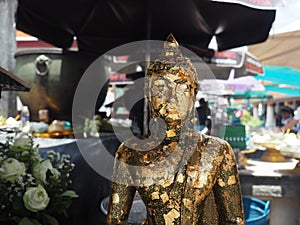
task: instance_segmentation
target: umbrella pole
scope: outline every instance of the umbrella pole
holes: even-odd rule
[[[143,128],[143,135],[147,135],[148,133],[148,102],[145,94],[147,93],[144,93],[144,113],[143,111],[144,115]],[[145,59],[146,63],[145,64],[146,68],[145,66],[145,76],[146,78],[147,69],[150,64],[151,55],[150,54],[150,50],[149,52],[150,48],[148,41],[147,44]]]
[[[146,39],[149,40],[151,39],[151,0],[147,0],[147,6],[148,4],[147,11],[146,30]],[[143,135],[147,135],[148,133],[148,102],[144,92],[144,112],[143,131]],[[150,42],[148,40],[146,43],[145,63],[145,76],[146,78],[147,69],[150,64],[151,56]]]

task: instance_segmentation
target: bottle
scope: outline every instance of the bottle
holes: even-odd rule
[[[47,109],[40,109],[38,112],[39,121],[44,121],[42,122],[48,123],[49,121],[49,114]]]
[[[23,129],[26,125],[30,124],[29,123],[30,113],[28,107],[29,106],[23,106],[21,112],[21,120]]]

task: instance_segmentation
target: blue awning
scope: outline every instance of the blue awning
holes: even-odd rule
[[[276,93],[279,95],[283,95],[291,97],[295,96],[300,97],[300,72],[299,70],[288,67],[278,66],[264,66],[264,74],[255,76],[256,79],[261,80],[265,87],[267,92],[272,95],[276,95]]]

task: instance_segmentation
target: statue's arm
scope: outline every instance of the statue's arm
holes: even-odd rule
[[[214,188],[215,199],[218,210],[219,216],[219,224],[234,224],[243,225],[245,224],[244,219],[244,212],[242,202],[242,197],[241,193],[240,184],[234,152],[228,143],[222,144],[224,157],[220,165],[219,176],[218,176],[216,184]]]
[[[113,172],[113,179],[111,189],[110,199],[108,212],[107,219],[107,225],[120,225],[127,224],[127,221],[135,193],[136,190],[134,186],[132,186],[133,182],[132,181],[131,175],[129,171],[126,163],[130,157],[130,153],[128,149],[126,149],[122,144],[116,154]]]

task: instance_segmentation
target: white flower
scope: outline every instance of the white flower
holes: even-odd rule
[[[1,167],[0,168],[0,178],[4,180],[11,181],[11,182],[13,181],[20,176],[21,176],[25,173],[26,167],[25,169],[25,164],[13,158],[8,158],[4,160]]]
[[[48,206],[50,199],[46,191],[41,184],[36,187],[32,187],[27,189],[23,196],[23,201],[26,208],[27,209],[30,211],[35,212],[43,210]]]
[[[36,165],[33,170],[33,174],[35,178],[45,184],[47,184],[47,179],[46,181],[47,175],[47,171],[49,170],[55,177],[59,177],[60,175],[59,171],[53,167],[50,160],[48,159],[47,159]]]
[[[14,147],[30,147],[31,145],[30,141],[31,141],[29,137],[25,135],[22,135],[22,136],[15,138],[13,144]]]

